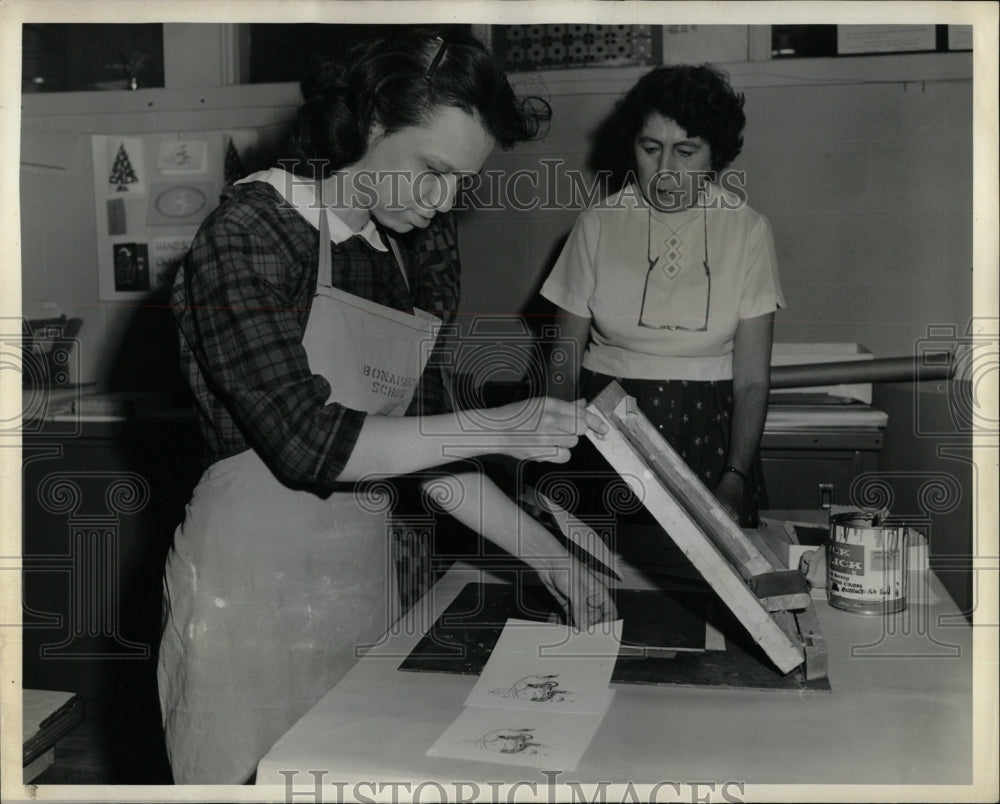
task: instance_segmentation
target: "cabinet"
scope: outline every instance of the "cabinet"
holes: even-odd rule
[[[23,601],[23,684],[25,688],[64,690],[81,694],[91,704],[110,713],[108,743],[120,781],[170,780],[160,729],[155,670],[161,620],[162,568],[174,532],[199,474],[199,437],[192,418],[182,414],[150,420],[60,422],[26,423],[23,435],[23,527],[22,531]]]
[[[24,687],[73,691],[94,699],[115,699],[127,685],[144,677],[152,666],[159,635],[162,567],[171,539],[199,474],[199,436],[189,416],[145,421],[79,422],[71,433],[59,421],[24,430],[23,475]]]
[[[813,429],[812,430],[765,432],[761,444],[762,460],[768,497],[768,507],[774,509],[807,509],[820,507],[823,501],[823,486],[831,487],[829,502],[839,504],[851,504],[850,490],[855,478],[864,473],[878,471],[884,435],[882,428]]]

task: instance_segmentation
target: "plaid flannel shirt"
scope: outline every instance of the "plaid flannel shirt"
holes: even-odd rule
[[[337,487],[337,478],[353,450],[366,414],[326,400],[332,391],[329,382],[310,371],[302,341],[317,280],[318,232],[268,184],[254,182],[227,188],[221,205],[202,223],[173,285],[171,302],[180,332],[181,367],[192,389],[206,446],[206,465],[253,447],[280,480],[288,485],[326,493]],[[343,244],[333,244],[333,285],[347,292],[409,313],[416,306],[438,315],[446,326],[454,323],[459,299],[459,266],[456,229],[452,214],[436,216],[429,227],[398,238],[409,280],[408,288],[391,253],[378,251],[356,236],[370,254],[361,260],[345,258]],[[420,382],[408,414],[441,412],[450,408],[440,342]]]

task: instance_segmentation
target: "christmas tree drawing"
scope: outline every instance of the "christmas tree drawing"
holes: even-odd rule
[[[230,185],[241,178],[245,175],[245,170],[239,152],[236,147],[234,139],[230,138],[226,152],[224,164],[224,182],[226,186]]]
[[[118,150],[108,183],[117,184],[117,191],[128,191],[127,185],[138,182],[138,178],[134,171],[123,143],[122,142]]]

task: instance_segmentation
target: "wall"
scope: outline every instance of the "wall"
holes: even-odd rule
[[[82,319],[77,354],[78,368],[70,372],[72,382],[96,383],[101,390],[171,390],[175,368],[173,354],[175,338],[168,310],[158,303],[147,305],[99,301],[94,219],[93,172],[90,136],[97,133],[130,134],[163,131],[199,131],[233,127],[255,127],[260,135],[260,151],[266,153],[280,137],[283,122],[294,110],[298,93],[293,85],[262,88],[226,87],[168,91],[158,89],[116,94],[111,110],[95,111],[92,93],[30,98],[35,113],[23,114],[21,164],[22,314],[27,319],[47,318],[63,314]]]
[[[767,62],[733,61],[723,65],[748,98],[744,152],[733,167],[746,171],[750,203],[772,220],[789,307],[778,315],[776,338],[785,341],[860,341],[878,356],[908,355],[928,323],[954,323],[963,329],[971,314],[971,60],[966,53]],[[156,317],[150,310],[97,301],[89,134],[184,131],[240,126],[261,127],[263,139],[276,138],[298,99],[293,85],[222,86],[234,78],[226,55],[234,44],[229,25],[166,25],[165,40],[167,89],[25,97],[22,125],[22,265],[24,314],[31,319],[61,313],[82,318],[79,380],[114,387],[155,384],[157,374],[143,362],[144,319]],[[529,212],[480,210],[463,214],[461,247],[465,266],[462,319],[467,326],[476,314],[532,313],[538,287],[579,209],[570,207]],[[526,90],[537,89],[550,97],[555,115],[547,139],[492,156],[485,169],[539,169],[539,159],[563,159],[568,169],[587,166],[588,135],[643,70],[621,68],[565,71],[514,76]],[[715,45],[702,26],[697,50],[740,58],[737,26],[720,27]],[[140,342],[130,346],[130,328]]]

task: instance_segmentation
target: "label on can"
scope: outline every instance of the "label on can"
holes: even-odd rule
[[[906,528],[901,526],[896,527],[879,525],[881,513],[851,512],[831,517],[828,547],[828,599],[832,606],[861,613],[880,614],[902,611],[906,606]]]

